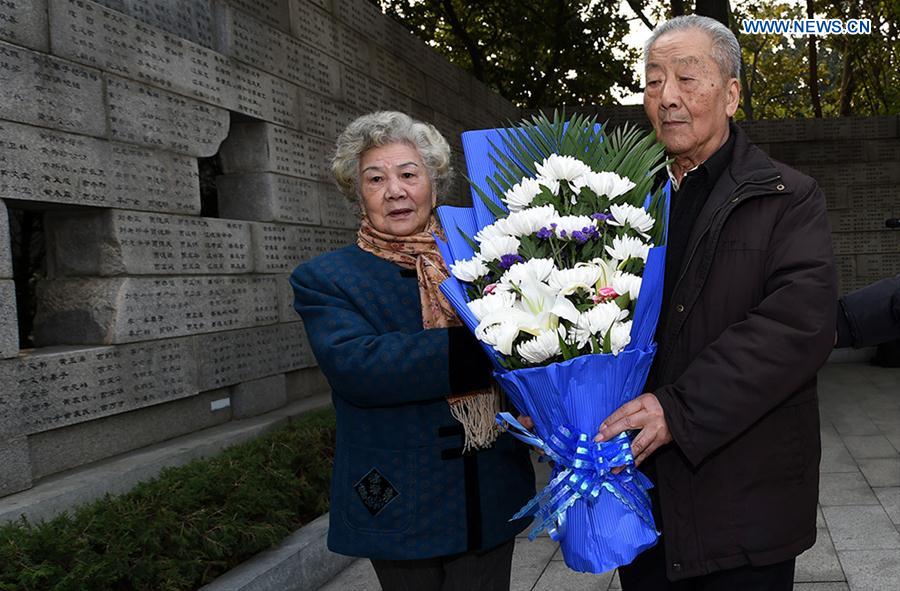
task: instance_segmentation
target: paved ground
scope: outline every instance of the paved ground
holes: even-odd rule
[[[819,530],[817,545],[798,558],[795,591],[891,591],[900,589],[900,369],[884,369],[857,363],[827,364],[820,374],[823,455],[821,464]],[[533,542],[518,540],[513,565],[512,591],[577,591],[619,589],[615,574],[587,575],[570,572],[566,567],[555,543],[545,536]],[[380,587],[368,560],[359,560],[319,591],[378,591]]]

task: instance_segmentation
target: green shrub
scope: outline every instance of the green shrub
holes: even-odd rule
[[[285,537],[304,523],[327,511],[335,432],[333,409],[310,413],[258,439],[231,447],[217,456],[162,471],[157,479],[142,483],[124,495],[107,497],[45,522],[34,524],[24,522],[0,526],[0,591],[194,590]]]

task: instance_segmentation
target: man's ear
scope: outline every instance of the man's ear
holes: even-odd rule
[[[735,78],[731,78],[726,83],[725,89],[726,95],[726,113],[728,117],[732,117],[735,113],[740,102],[740,82]]]

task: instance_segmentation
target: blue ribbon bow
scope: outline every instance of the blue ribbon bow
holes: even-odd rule
[[[592,435],[577,432],[569,426],[559,426],[546,442],[529,431],[509,413],[503,411],[496,416],[497,423],[518,439],[543,451],[554,464],[552,476],[547,486],[528,502],[511,520],[534,515],[537,523],[529,533],[529,539],[534,540],[540,532],[546,529],[553,541],[559,541],[565,534],[566,511],[580,498],[593,505],[604,490],[610,493],[655,530],[648,491],[653,485],[635,466],[629,436],[623,432],[609,442],[595,442]],[[623,466],[621,473],[613,474],[612,469]]]

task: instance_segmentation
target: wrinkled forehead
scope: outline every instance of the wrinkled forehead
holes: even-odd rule
[[[680,66],[707,67],[716,63],[713,57],[713,44],[711,36],[701,29],[687,29],[665,33],[655,40],[649,49],[645,64],[645,71],[650,71],[657,68],[668,68]]]

